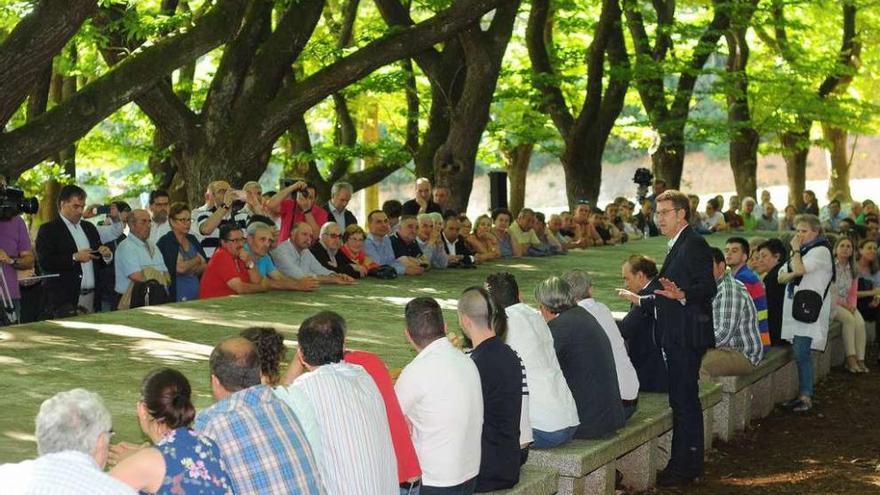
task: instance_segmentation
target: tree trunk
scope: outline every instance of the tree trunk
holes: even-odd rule
[[[736,7],[747,9],[739,15],[732,16],[731,27],[725,35],[728,48],[728,56],[726,77],[729,78],[727,99],[728,107],[728,124],[731,135],[729,145],[730,163],[734,176],[737,193],[740,198],[748,197],[757,198],[757,154],[760,137],[757,131],[752,127],[749,102],[747,66],[750,52],[746,36],[749,24],[757,0],[753,2],[738,2]]]
[[[823,136],[830,146],[831,170],[831,174],[829,183],[828,196],[829,199],[838,199],[842,203],[852,201],[851,191],[849,183],[851,162],[849,156],[847,143],[848,139],[848,133],[845,129],[826,123],[822,123]]]
[[[509,209],[515,217],[525,205],[526,181],[530,160],[533,153],[534,143],[523,143],[504,151],[510,186],[509,197]]]
[[[783,147],[783,155],[786,165],[789,190],[789,204],[797,206],[801,204],[805,187],[807,158],[809,151],[809,130],[803,130],[799,131],[791,131],[783,133],[780,137],[780,141]]]
[[[680,189],[685,151],[685,147],[683,133],[674,132],[675,138],[664,138],[661,134],[660,143],[655,152],[651,155],[653,172],[656,178],[666,181],[668,189]]]
[[[66,76],[57,72],[53,77],[50,89],[50,95],[53,102],[56,106],[60,105],[69,100],[74,96],[77,90],[77,81],[76,76]],[[77,145],[75,141],[65,148],[59,151],[54,158],[55,162],[62,166],[64,173],[76,181],[76,149]],[[75,45],[71,44],[67,52],[71,64],[75,66],[77,58],[77,51]]]

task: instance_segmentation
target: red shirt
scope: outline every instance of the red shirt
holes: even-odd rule
[[[280,208],[281,224],[279,235],[278,244],[288,239],[292,230],[295,225],[305,221],[305,215],[294,200],[289,198],[282,201]],[[328,221],[329,217],[328,212],[318,205],[314,203],[311,212],[319,228]],[[314,232],[316,239],[318,232]]]
[[[246,283],[250,283],[248,272],[246,265],[240,258],[233,258],[232,254],[227,250],[222,248],[218,248],[208,263],[201,279],[199,295],[200,299],[235,295],[236,293],[233,289],[229,287],[228,282],[237,277]]]
[[[394,449],[396,454],[399,482],[404,482],[408,479],[422,475],[417,455],[414,448],[407,423],[398,401],[390,375],[383,361],[375,354],[364,351],[347,351],[343,354],[345,362],[362,366],[375,382],[384,400]]]

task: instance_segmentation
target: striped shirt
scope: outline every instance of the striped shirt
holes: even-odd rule
[[[318,473],[316,460],[299,423],[291,409],[275,396],[269,387],[258,385],[235,393],[219,401],[199,414],[196,419],[195,430],[213,440],[220,449],[237,495],[321,494],[325,492]]]
[[[399,492],[396,459],[383,399],[374,381],[361,366],[340,362],[321,366],[297,378],[291,385],[276,387],[275,394],[288,405],[304,423],[311,443],[318,446],[315,452],[321,474],[329,494],[395,494]]]
[[[755,306],[762,345],[766,348],[771,345],[768,316],[768,306],[764,284],[754,271],[750,269],[747,265],[743,265],[740,269],[733,273],[733,278],[744,285]]]
[[[207,208],[201,207],[190,213],[194,220],[193,225],[194,225],[193,232],[199,241],[209,260],[215,250],[220,247],[219,230],[219,224],[212,232],[207,235],[201,234],[201,225],[216,212],[216,207]],[[243,209],[237,211],[234,215],[227,214],[223,218],[220,223],[227,222],[231,220],[238,224],[241,229],[245,229],[249,216],[245,210]]]
[[[8,495],[133,495],[137,493],[127,485],[105,473],[91,456],[78,451],[65,451],[43,455],[34,460],[29,460],[16,464],[8,464],[0,465],[0,479],[2,483],[1,493]]]
[[[718,291],[713,300],[713,316],[716,346],[736,349],[744,354],[752,364],[758,365],[763,356],[763,347],[761,343],[761,337],[759,333],[755,306],[744,285],[725,273],[717,282]]]

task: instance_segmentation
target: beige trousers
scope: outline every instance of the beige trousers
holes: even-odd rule
[[[700,370],[700,380],[707,381],[713,377],[724,376],[746,375],[753,371],[755,367],[746,357],[742,352],[731,348],[712,348],[707,351],[703,358]]]
[[[857,356],[858,361],[864,361],[866,345],[866,337],[865,322],[859,311],[851,312],[846,308],[838,306],[834,315],[834,319],[840,322],[842,326],[842,335],[845,348],[846,356]]]

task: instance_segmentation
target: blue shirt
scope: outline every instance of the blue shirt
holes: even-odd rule
[[[316,460],[300,424],[293,412],[286,404],[276,397],[271,388],[259,384],[228,396],[200,413],[195,420],[195,430],[214,441],[219,448],[236,494],[285,493],[311,495],[324,494],[323,485],[318,474]]]
[[[277,270],[277,269],[273,261],[269,255],[258,257],[252,253],[247,243],[245,246],[245,250],[252,255],[259,273],[263,277],[269,277],[269,275]]]
[[[386,236],[379,238],[370,233],[365,236],[364,250],[366,255],[381,265],[389,265],[393,267],[399,275],[405,274],[405,268],[403,264],[397,261],[395,256],[390,237]]]
[[[124,294],[132,282],[129,275],[142,271],[146,266],[158,271],[167,273],[167,268],[160,252],[156,246],[148,241],[145,242],[133,235],[129,236],[119,244],[115,254],[115,291],[120,294]]]

